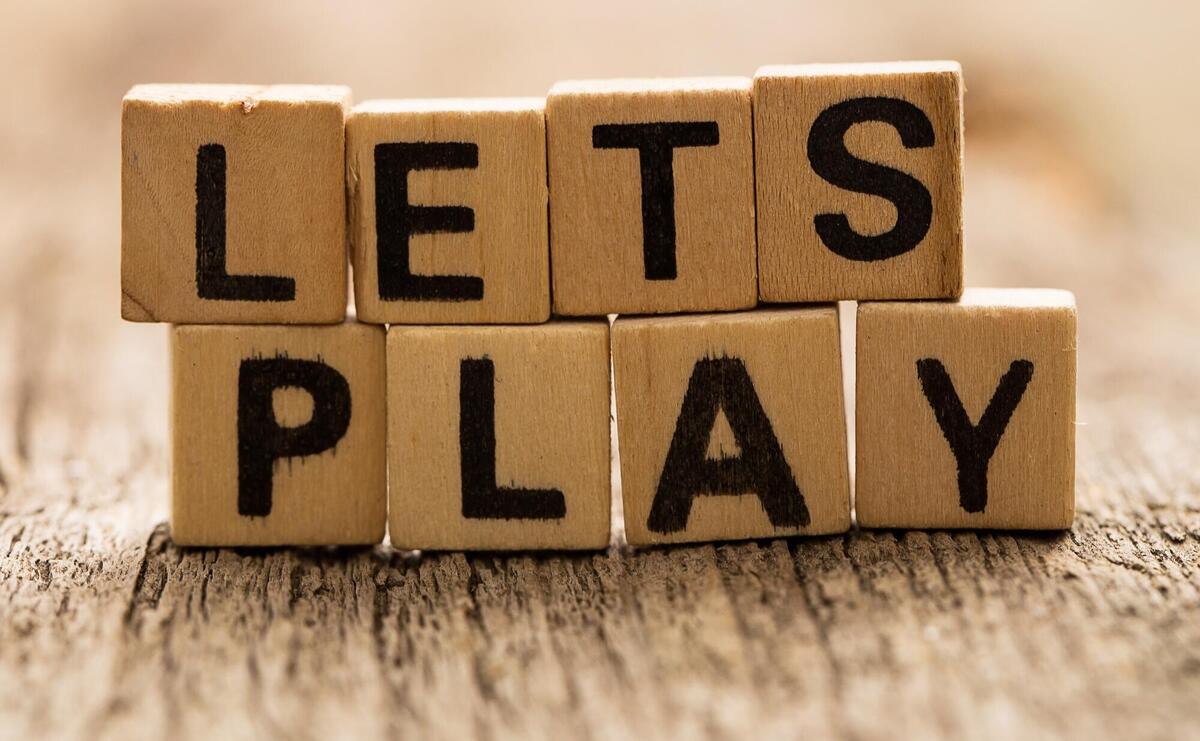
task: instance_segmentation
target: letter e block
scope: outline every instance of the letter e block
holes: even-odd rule
[[[1067,291],[1026,289],[968,289],[958,302],[896,302],[859,304],[857,326],[857,516],[860,526],[876,528],[947,528],[1062,529],[1071,527],[1074,515],[1074,449],[1076,361],[1076,310],[1073,296]]]
[[[541,323],[549,319],[550,303],[544,99],[509,99],[379,100],[356,105],[347,124],[347,176],[351,201],[351,234],[357,318],[368,322],[451,324]]]
[[[754,173],[749,80],[745,78],[702,78],[698,79],[620,80],[557,83],[551,90],[546,108],[550,191],[551,251],[554,311],[563,315],[650,314],[749,308],[757,303],[754,221]]]
[[[754,99],[760,300],[767,302],[955,298],[962,293],[962,76],[957,62],[915,62],[884,64],[818,65],[764,67],[754,78]]]
[[[179,326],[172,328],[172,535],[177,544],[214,546],[334,545],[379,543],[383,538],[386,514],[385,405],[384,331],[377,327],[350,323],[327,327],[236,326]]]
[[[390,496],[389,525],[391,543],[398,548],[453,550],[601,549],[609,543],[611,512],[609,328],[605,321],[559,322],[527,327],[391,327],[388,331],[388,405]]]
[[[138,85],[125,96],[122,114],[122,317],[130,321],[200,324],[324,324],[342,322],[346,312],[344,121],[350,89],[332,86]]]
[[[617,319],[612,334],[625,531],[630,544],[725,540],[844,532],[850,527],[850,496],[837,312],[831,306],[718,315]]]

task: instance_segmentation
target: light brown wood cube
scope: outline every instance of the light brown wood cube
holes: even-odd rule
[[[956,61],[879,64],[778,66],[761,68],[754,78],[754,99],[760,300],[767,302],[953,298],[962,293],[962,76]]]
[[[138,85],[125,96],[122,114],[122,318],[143,322],[264,324],[337,323],[346,315],[344,120],[350,89],[332,86]]]
[[[613,329],[613,355],[625,529],[630,544],[723,540],[845,532],[851,524],[847,448],[837,312],[833,306],[716,315],[617,319]]]
[[[551,88],[546,108],[549,165],[551,240],[554,312],[565,315],[601,315],[615,313],[666,313],[750,308],[757,302],[754,221],[754,174],[749,80],[744,78],[681,79],[562,82]]]
[[[357,105],[347,123],[347,182],[350,188],[352,253],[357,316],[360,321],[396,323],[477,324],[545,322],[549,317],[550,303],[544,99],[378,100]]]
[[[860,526],[878,528],[1069,529],[1074,517],[1074,450],[1076,359],[1076,310],[1073,296],[1067,291],[1026,289],[968,289],[959,302],[861,303],[857,323],[857,519]]]
[[[597,549],[608,545],[610,529],[610,402],[608,324],[603,320],[520,327],[391,327],[388,332],[388,400],[390,497],[389,526],[391,542],[396,548],[450,550]]]
[[[369,544],[382,541],[386,517],[385,398],[384,329],[355,323],[317,327],[251,326],[179,326],[172,328],[172,537],[180,545],[237,546]]]

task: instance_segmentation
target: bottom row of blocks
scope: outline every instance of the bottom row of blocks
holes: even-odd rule
[[[375,544],[383,539],[386,520],[392,544],[401,549],[603,549],[610,541],[610,326],[603,320],[506,327],[181,326],[172,330],[173,537],[181,545]],[[838,322],[836,307],[781,308],[719,315],[617,319],[611,330],[625,528],[630,544],[736,539],[845,532],[852,522]],[[856,512],[860,527],[1061,529],[1074,519],[1075,302],[1068,292],[1046,290],[969,290],[959,302],[862,303],[857,310]]]

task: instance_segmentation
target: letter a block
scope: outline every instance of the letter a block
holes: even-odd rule
[[[392,544],[397,548],[451,550],[600,549],[609,543],[611,509],[610,480],[610,403],[608,325],[604,322],[557,322],[531,327],[391,327],[388,332],[388,405],[390,494],[389,529]]]
[[[704,78],[700,79],[622,80],[559,83],[551,89],[546,108],[550,186],[551,242],[554,312],[563,315],[650,314],[749,308],[756,304],[756,270],[754,220],[754,174],[749,80],[744,78]]]
[[[857,328],[857,515],[860,526],[882,528],[950,528],[1061,529],[1071,527],[1074,514],[1074,443],[1076,359],[1076,315],[1073,295],[1065,291],[1024,289],[968,289],[959,302],[864,303],[859,306]]]
[[[956,62],[917,62],[911,63],[764,67],[754,77],[754,97],[760,300],[768,302],[802,302],[856,299],[953,298],[962,293],[962,77]]]
[[[373,100],[356,106],[347,124],[347,180],[351,193],[351,233],[357,317],[363,322],[455,324],[538,323],[549,319],[550,303],[544,100],[521,97],[517,99]]]
[[[172,329],[172,536],[180,545],[243,546],[368,544],[382,541],[386,514],[385,405],[384,331],[379,327],[351,323],[325,327],[287,327],[179,326]]]
[[[346,316],[344,120],[349,88],[328,86],[138,85],[125,96],[122,115],[122,317],[143,322],[267,324],[338,323]]]
[[[845,532],[850,527],[850,499],[837,309],[829,306],[720,315],[617,319],[612,331],[625,529],[630,544],[722,540]]]

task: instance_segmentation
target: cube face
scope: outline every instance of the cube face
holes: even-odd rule
[[[756,302],[753,154],[749,83],[744,77],[667,80],[624,80],[558,83],[547,98],[547,115],[554,312],[565,315],[602,315],[612,313],[666,313],[751,308]]]
[[[944,303],[860,303],[857,327],[857,519],[862,527],[1049,529],[1069,528],[1074,517],[1074,444],[1076,360],[1076,319],[1074,298],[1066,291],[1023,289],[968,289],[960,301]]]
[[[962,293],[962,76],[957,62],[916,62],[912,63],[765,67],[754,76],[754,99],[760,300],[768,302],[955,298]]]
[[[508,99],[370,101],[356,107],[347,124],[347,178],[351,193],[351,234],[356,306],[359,321],[398,323],[539,323],[549,319],[550,297],[544,103],[542,99]]]
[[[124,98],[122,117],[122,317],[130,321],[192,323],[337,323],[346,316],[344,119],[349,100],[349,88],[328,86],[143,85],[134,87]]]
[[[608,325],[604,322],[557,322],[531,327],[391,327],[388,333],[390,538],[397,548],[451,550],[600,549],[609,543],[611,513]]]
[[[721,540],[844,532],[850,527],[850,497],[837,313],[832,306],[738,314],[657,318],[617,319],[612,333],[625,527],[630,544]]]
[[[365,544],[381,542],[386,519],[385,398],[384,332],[381,328],[351,323],[325,327],[291,327],[179,326],[172,329],[172,536],[181,545],[236,546]]]

